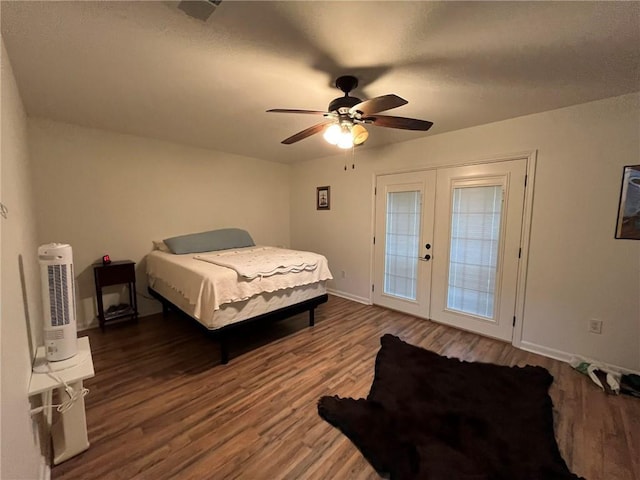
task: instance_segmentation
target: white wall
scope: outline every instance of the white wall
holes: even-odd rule
[[[108,253],[113,260],[130,259],[136,262],[138,291],[146,295],[146,280],[144,272],[144,257],[152,248],[152,241],[177,235],[227,227],[246,228],[258,244],[289,245],[289,194],[290,166],[282,164],[195,148],[139,137],[118,134],[38,119],[29,119],[29,139],[38,209],[37,218],[40,243],[61,242],[72,244],[77,280],[78,297],[77,306],[80,327],[95,319],[96,313],[92,264]],[[146,299],[139,295],[138,300],[142,315],[159,311],[159,303]],[[106,298],[106,306],[119,300]]]
[[[567,354],[577,354],[640,371],[640,241],[615,240],[614,235],[623,166],[640,162],[640,93],[623,96],[415,140],[381,149],[361,149],[356,152],[356,169],[344,171],[344,156],[314,160],[293,166],[291,202],[292,247],[317,250],[326,254],[335,277],[332,288],[354,298],[370,299],[370,262],[372,251],[373,178],[375,173],[425,166],[456,164],[501,156],[505,154],[537,150],[538,155],[524,319],[523,346],[561,357]],[[315,187],[331,185],[332,203],[330,211],[315,211]],[[597,336],[586,331],[589,318],[604,320],[603,334]],[[346,272],[346,279],[340,278],[342,269]]]
[[[40,453],[37,431],[31,420],[29,412],[30,406],[27,394],[30,377],[33,349],[40,341],[41,309],[34,204],[32,198],[27,141],[27,119],[4,44],[2,39],[1,68],[1,105],[0,168],[2,201],[9,209],[7,220],[0,218],[1,228],[0,339],[1,351],[0,373],[1,377],[0,454],[0,479],[36,479],[47,469]]]

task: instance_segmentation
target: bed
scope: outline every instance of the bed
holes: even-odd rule
[[[154,250],[146,256],[146,269],[149,294],[161,301],[165,315],[170,307],[178,309],[197,321],[220,340],[222,364],[228,363],[229,355],[227,338],[233,330],[251,323],[286,318],[306,311],[309,315],[309,325],[314,326],[314,311],[317,306],[327,301],[326,282],[332,278],[326,258],[320,254],[267,246],[255,245],[252,238],[245,230],[230,228],[180,236],[154,242]]]

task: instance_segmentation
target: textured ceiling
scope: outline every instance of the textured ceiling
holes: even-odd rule
[[[265,113],[268,108],[326,109],[331,99],[342,95],[332,84],[340,74],[353,74],[360,78],[360,86],[353,94],[363,99],[394,92],[410,104],[385,113],[434,121],[434,126],[428,133],[371,127],[365,149],[640,90],[640,2],[293,2],[247,2],[224,0],[206,22],[192,18],[176,7],[179,2],[0,2],[2,34],[28,115],[288,163],[337,153],[317,135],[287,147],[279,141],[321,120],[314,116]]]

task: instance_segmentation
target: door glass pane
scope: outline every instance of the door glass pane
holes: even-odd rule
[[[502,186],[454,187],[453,194],[447,308],[491,319],[494,315],[495,288],[503,195]]]
[[[390,192],[387,196],[386,223],[386,242],[384,280],[384,293],[411,300],[416,300],[417,282],[417,268],[421,212],[420,197],[420,191]]]

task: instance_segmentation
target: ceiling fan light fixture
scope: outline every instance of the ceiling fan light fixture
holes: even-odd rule
[[[353,126],[351,123],[344,121],[340,126],[340,132],[338,141],[337,146],[342,149],[348,149],[352,148],[354,144],[353,141],[353,136],[351,131]]]
[[[335,123],[329,126],[325,131],[323,135],[326,141],[332,145],[336,145],[342,149],[348,149],[354,147],[354,137],[352,131],[352,125],[346,122],[342,123]]]
[[[344,133],[344,131],[341,135],[339,140],[337,146],[342,149],[349,149],[353,147],[354,145],[353,138],[351,134],[349,133]]]
[[[369,134],[365,127],[359,124],[355,124],[351,130],[351,134],[353,139],[353,145],[360,145],[364,143],[368,138]]]
[[[329,126],[325,131],[323,136],[326,141],[332,145],[337,145],[339,140],[342,133],[342,130],[339,124],[336,123]]]

